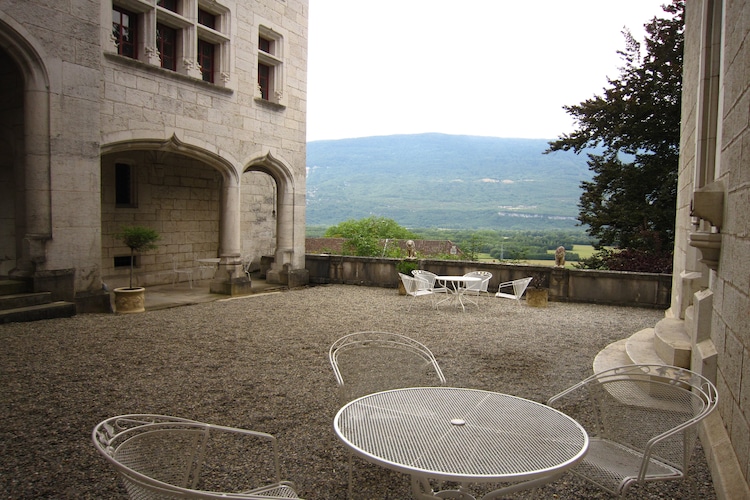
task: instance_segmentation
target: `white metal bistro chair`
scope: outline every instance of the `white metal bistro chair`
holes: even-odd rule
[[[532,277],[524,278],[501,283],[498,288],[498,292],[494,295],[497,297],[511,299],[516,301],[520,306],[520,300],[528,286],[533,279]],[[513,293],[501,292],[502,288],[512,288]]]
[[[679,479],[686,476],[696,440],[697,424],[714,410],[717,404],[717,392],[715,386],[706,378],[689,370],[669,365],[626,365],[595,374],[549,399],[547,403],[579,421],[590,435],[590,444],[587,456],[570,471],[614,495],[625,496],[630,487],[638,483]]]
[[[188,281],[191,289],[192,289],[193,275],[193,268],[180,268],[178,265],[178,261],[177,256],[173,256],[172,259],[173,266],[172,275],[173,276],[172,283],[173,287],[176,281],[179,281],[181,275],[187,276]]]
[[[133,500],[155,500],[195,498],[248,499],[261,499],[298,498],[293,483],[281,480],[278,449],[275,437],[266,433],[209,424],[181,418],[162,415],[133,414],[113,417],[100,422],[93,430],[92,437],[95,447],[120,475],[129,497]],[[248,490],[246,485],[252,483],[262,485]]]
[[[429,296],[431,299],[432,306],[434,307],[434,292],[427,281],[421,278],[410,276],[400,273],[398,274],[402,282],[407,295],[411,296],[413,300],[410,301],[407,311],[410,310],[413,303],[418,297]]]
[[[480,281],[468,281],[464,283],[462,292],[466,299],[478,306],[478,303],[470,298],[470,296],[480,296],[482,292],[489,294],[488,289],[489,282],[493,275],[487,271],[472,271],[464,274],[465,277],[475,277],[480,278]]]
[[[450,290],[443,286],[436,286],[436,281],[438,275],[429,271],[418,269],[412,270],[412,275],[417,278],[420,278],[428,282],[428,287],[435,293],[446,293]]]
[[[409,337],[396,333],[373,331],[362,331],[345,335],[333,343],[329,349],[329,361],[333,370],[339,391],[339,398],[342,405],[359,397],[381,391],[400,388],[444,385],[446,380],[436,358],[427,346]],[[353,472],[352,455],[350,451],[349,456],[349,498],[352,498],[353,482]]]

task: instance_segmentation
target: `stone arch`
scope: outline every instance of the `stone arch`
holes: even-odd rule
[[[40,46],[24,28],[0,11],[0,50],[15,64],[22,81],[22,105],[23,135],[15,138],[24,145],[15,149],[20,152],[14,157],[13,168],[22,171],[24,175],[14,175],[18,179],[23,179],[13,189],[19,209],[15,216],[15,237],[16,241],[15,268],[10,273],[30,277],[46,260],[46,244],[52,237],[50,149],[50,97],[51,87],[50,78],[44,62],[44,54]]]
[[[166,235],[162,240],[163,249],[156,252],[155,261],[141,273],[145,284],[161,282],[172,267],[172,258],[176,257],[182,262],[196,258],[219,257],[221,261],[216,277],[220,281],[231,280],[240,268],[238,211],[240,175],[232,158],[220,155],[207,145],[182,140],[175,134],[168,138],[149,136],[141,131],[126,131],[105,136],[100,147],[104,182],[111,175],[105,168],[113,167],[121,156],[125,162],[134,158],[135,164],[147,167],[148,174],[135,172],[141,180],[145,174],[148,181],[142,186],[146,193],[134,208],[146,214],[156,214],[157,228],[160,223]],[[167,219],[169,211],[165,206],[173,202],[182,204],[182,208],[175,206],[176,219]],[[102,234],[111,240],[112,230],[107,230],[107,220],[103,218]],[[225,286],[212,283],[210,287],[224,294]],[[113,199],[107,199],[103,211],[115,206]],[[120,280],[119,272],[116,268],[110,279]],[[113,248],[118,245],[103,238],[103,243]],[[110,273],[112,265],[105,266]],[[192,179],[187,183],[179,179]],[[188,239],[176,239],[183,235]],[[189,199],[184,193],[190,192]]]
[[[298,207],[296,201],[300,197],[292,170],[286,162],[274,156],[270,151],[252,158],[246,163],[243,169],[243,173],[251,171],[263,172],[271,177],[276,185],[275,209],[276,213],[276,246],[274,256],[274,262],[267,276],[268,280],[272,282],[277,281],[287,284],[287,278],[281,275],[291,270],[304,268],[304,220],[300,223],[299,218],[304,216],[304,207]],[[303,233],[298,234],[301,226]]]
[[[114,141],[108,143],[107,139],[115,139],[105,137],[101,146],[102,155],[119,152],[137,150],[170,152],[180,154],[200,161],[219,171],[227,184],[235,185],[239,184],[239,175],[232,160],[223,157],[201,146],[182,141],[174,133],[169,139],[138,137],[134,133],[132,138],[123,138],[119,133]]]

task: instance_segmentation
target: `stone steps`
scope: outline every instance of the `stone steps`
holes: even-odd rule
[[[24,322],[75,316],[76,312],[76,307],[74,303],[62,301],[56,301],[43,304],[4,310],[0,311],[0,324],[15,322]]]
[[[15,322],[24,322],[74,316],[76,312],[76,306],[73,302],[59,301],[53,301],[51,292],[31,292],[31,283],[21,280],[10,280],[2,279],[0,283],[0,324]]]
[[[691,345],[684,321],[671,318],[666,318],[659,321],[654,328],[647,328],[635,333],[629,337],[612,343],[599,352],[594,361],[593,369],[595,373],[626,364],[668,364],[686,368],[690,368],[691,356]]]

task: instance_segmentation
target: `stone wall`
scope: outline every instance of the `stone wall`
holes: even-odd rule
[[[549,289],[549,298],[553,301],[579,302],[665,309],[669,307],[672,275],[659,274],[569,269],[544,266],[484,263],[468,261],[418,259],[419,268],[443,275],[462,275],[470,271],[483,270],[493,274],[488,288],[492,293],[496,292],[500,283],[526,277],[540,277]],[[311,283],[320,284],[333,283],[394,288],[398,286],[398,275],[395,267],[399,260],[335,255],[320,255],[308,254],[305,260]]]

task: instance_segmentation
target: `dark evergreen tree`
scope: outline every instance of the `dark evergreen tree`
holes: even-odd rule
[[[683,52],[684,0],[674,0],[662,9],[669,15],[662,18],[654,17],[645,27],[645,51],[627,29],[623,32],[626,44],[624,51],[620,51],[624,64],[617,79],[609,79],[602,96],[596,96],[577,105],[563,107],[576,120],[577,130],[552,141],[546,153],[562,150],[579,153],[588,149],[601,148],[600,153],[588,153],[590,168],[594,173],[591,181],[582,182],[583,193],[579,201],[579,221],[588,226],[588,233],[597,238],[601,244],[658,253],[673,249],[680,129],[680,117]]]

